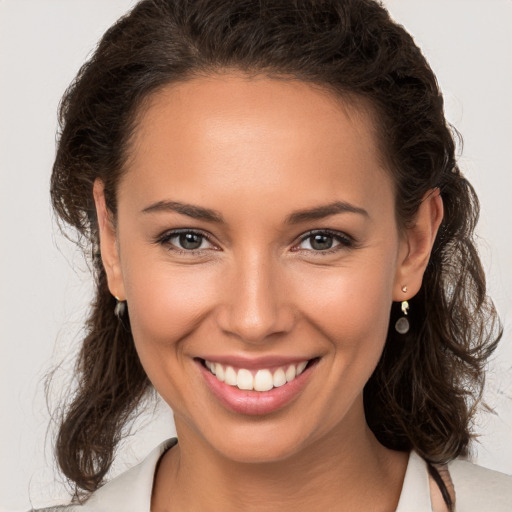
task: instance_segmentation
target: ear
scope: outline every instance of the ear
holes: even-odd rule
[[[432,248],[440,225],[443,218],[443,204],[439,189],[437,188],[429,191],[424,197],[416,215],[412,226],[408,227],[402,235],[402,240],[399,253],[399,257],[393,292],[393,301],[401,301],[410,299],[420,290],[425,270],[429,261]],[[403,291],[406,286],[407,292]]]
[[[98,226],[100,242],[101,258],[106,272],[109,290],[114,296],[120,300],[125,300],[125,294],[120,262],[116,231],[114,226],[112,213],[107,209],[104,192],[104,182],[98,178],[94,181],[93,192],[98,222]]]

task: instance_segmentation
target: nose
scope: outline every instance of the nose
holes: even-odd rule
[[[289,291],[283,272],[279,267],[279,263],[274,263],[268,258],[257,254],[242,256],[239,261],[224,278],[222,286],[223,292],[223,300],[217,311],[217,324],[221,330],[237,337],[246,343],[260,344],[277,335],[284,335],[292,330],[296,320],[296,316],[292,304]]]

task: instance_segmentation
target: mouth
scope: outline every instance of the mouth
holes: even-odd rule
[[[250,369],[244,368],[240,368],[204,359],[200,359],[201,364],[220,382],[232,387],[245,391],[267,392],[285,385],[292,382],[317,362],[320,358],[314,358],[304,360],[275,367]]]
[[[231,358],[218,361],[196,358],[195,361],[207,387],[220,405],[238,414],[253,416],[259,416],[274,413],[282,409],[297,400],[312,377],[320,357],[310,359],[278,360],[274,358],[248,361],[244,359]]]

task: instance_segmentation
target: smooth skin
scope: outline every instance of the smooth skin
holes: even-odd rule
[[[344,102],[318,87],[294,80],[247,76],[230,72],[172,85],[156,92],[142,112],[131,144],[130,158],[118,189],[118,210],[116,220],[105,207],[102,181],[96,180],[94,192],[99,221],[102,256],[111,293],[127,301],[136,348],[151,382],[173,410],[179,444],[163,456],[155,477],[152,511],[369,511],[394,511],[397,505],[409,454],[391,451],[379,444],[365,423],[362,392],[383,351],[392,302],[409,299],[418,292],[444,209],[437,189],[426,195],[412,226],[400,232],[396,223],[394,185],[379,153],[371,110],[361,102]],[[236,414],[214,398],[199,370],[198,359],[229,355],[245,357],[280,356],[318,360],[301,392],[283,408],[265,415]]]

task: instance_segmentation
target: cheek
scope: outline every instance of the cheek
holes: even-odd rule
[[[212,272],[204,271],[189,267],[172,267],[164,262],[153,262],[148,265],[147,260],[141,264],[136,261],[127,262],[124,278],[127,298],[129,306],[131,327],[137,348],[142,359],[146,354],[154,359],[158,357],[160,351],[172,349],[179,352],[182,347],[180,341],[197,328],[207,314],[214,300],[213,296],[215,288]]]
[[[370,349],[378,359],[386,338],[392,301],[392,293],[395,269],[395,263],[389,252],[382,251],[373,255],[367,260],[361,258],[357,264],[349,264],[338,269],[330,269],[326,272],[317,271],[313,274],[302,276],[297,289],[297,295],[302,297],[301,313],[339,349],[345,353],[354,355],[368,353]]]

